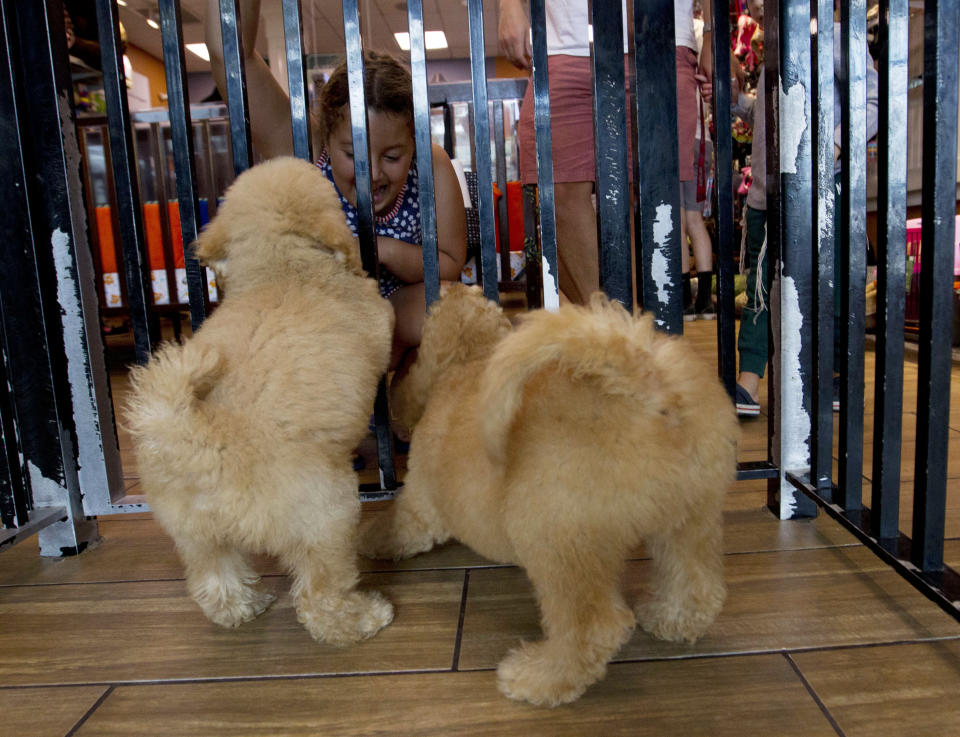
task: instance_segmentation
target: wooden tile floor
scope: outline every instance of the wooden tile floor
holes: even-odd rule
[[[509,701],[497,693],[493,668],[520,639],[538,637],[537,611],[530,587],[520,569],[495,566],[456,543],[402,564],[363,561],[362,586],[382,590],[396,605],[396,621],[369,642],[342,650],[315,644],[297,623],[287,591],[288,581],[272,559],[258,559],[256,567],[279,600],[259,619],[231,632],[210,624],[186,595],[181,567],[171,543],[148,514],[101,518],[102,543],[74,559],[40,559],[34,540],[0,554],[0,734],[39,737],[130,735],[264,736],[281,735],[657,735],[938,736],[960,735],[960,624],[923,597],[828,518],[782,523],[766,510],[763,482],[738,482],[726,497],[725,542],[729,600],[717,622],[694,648],[665,644],[638,631],[610,665],[607,677],[575,704],[548,711]],[[960,447],[956,422],[951,428],[947,560],[960,569]],[[764,458],[767,428],[764,419],[744,422],[740,459]],[[914,410],[905,402],[904,492],[911,493]],[[626,586],[633,597],[641,592],[648,566],[641,549],[627,567]],[[712,352],[715,326],[701,322],[687,325],[687,337]],[[960,369],[955,369],[953,407],[960,407]],[[386,503],[366,505],[364,514],[379,514]],[[127,486],[136,490],[135,469],[127,468]],[[908,381],[916,381],[915,366],[907,365]],[[904,520],[909,530],[909,503],[904,502]]]

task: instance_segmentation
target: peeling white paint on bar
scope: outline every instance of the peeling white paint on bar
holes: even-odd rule
[[[666,255],[671,244],[672,228],[672,206],[666,203],[661,203],[656,209],[656,216],[653,226],[653,237],[655,248],[652,256],[651,271],[651,277],[656,287],[657,299],[662,304],[667,304],[669,297],[669,287],[673,285],[669,271],[669,262]]]
[[[81,182],[81,158],[68,96],[62,93],[58,100],[63,144],[66,181],[69,193],[74,238],[79,242],[72,244],[70,234],[58,231],[50,236],[58,282],[58,300],[61,310],[68,378],[71,388],[73,418],[77,437],[77,475],[85,512],[93,515],[110,511],[111,488],[122,489],[122,473],[113,424],[113,414],[99,322],[99,305],[96,274],[91,251],[84,240],[88,229]]]
[[[67,491],[60,483],[44,476],[42,470],[28,459],[27,468],[30,480],[32,498],[35,507],[57,506],[61,505],[68,506]]]
[[[819,233],[818,248],[832,236],[830,230],[827,226],[828,204],[828,199],[830,199],[832,205],[832,198],[821,195],[818,199],[818,221],[817,225]]]
[[[801,473],[810,469],[810,449],[811,421],[803,406],[803,387],[800,366],[802,315],[799,304],[799,295],[794,278],[780,275],[780,309],[781,331],[780,360],[782,385],[780,390],[781,408],[781,469]],[[781,501],[780,514],[782,519],[789,519],[797,506],[797,490],[781,477]]]
[[[73,408],[78,435],[82,434],[79,429],[91,423],[96,424],[97,420],[93,415],[92,406],[96,403],[89,388],[87,367],[79,358],[85,355],[84,324],[75,275],[75,270],[70,248],[71,236],[58,228],[51,234],[51,246],[57,278],[57,297],[60,310],[67,370],[72,396],[79,387],[88,386],[89,402],[79,402],[74,395]],[[77,459],[78,473],[81,466],[81,458]]]
[[[60,311],[68,378],[71,392],[73,417],[77,438],[77,453],[76,464],[81,490],[85,489],[84,459],[102,457],[102,446],[99,429],[99,420],[94,410],[96,403],[87,355],[85,328],[74,263],[71,253],[70,235],[57,228],[51,235],[51,246],[57,278],[57,298]],[[95,472],[92,481],[101,475]],[[78,394],[85,390],[85,395]]]
[[[544,308],[549,311],[557,311],[559,308],[559,295],[557,282],[554,276],[550,271],[548,259],[542,258],[542,265],[543,296],[544,304]]]
[[[780,169],[781,173],[797,174],[797,161],[801,139],[808,125],[805,104],[806,91],[802,82],[798,81],[788,89],[784,90],[781,77],[779,94],[780,102],[779,118],[780,126]]]

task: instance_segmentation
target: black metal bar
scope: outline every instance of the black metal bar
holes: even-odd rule
[[[290,106],[291,114],[294,156],[313,162],[309,104],[305,58],[303,51],[301,0],[282,0],[282,8]]]
[[[445,151],[451,159],[455,158],[455,130],[453,108],[452,104],[443,103],[444,137],[444,142],[443,146]]]
[[[433,175],[433,161],[425,45],[422,0],[409,0],[407,4],[410,45],[411,72],[413,93],[414,119],[420,199],[421,204],[420,211],[425,293],[425,300],[427,309],[439,296],[439,260],[435,198],[435,185]]]
[[[133,145],[118,28],[117,5],[111,0],[96,0],[96,7],[103,73],[104,93],[108,116],[109,140],[117,198],[117,214],[119,223],[127,290],[127,303],[134,335],[135,356],[138,363],[145,363],[160,338],[159,322],[153,309],[151,281],[145,247],[145,235],[140,198],[137,183],[137,161]]]
[[[643,282],[643,265],[637,257],[640,253],[643,240],[643,231],[640,212],[640,176],[638,144],[639,137],[636,114],[631,114],[629,130],[625,132],[629,136],[632,161],[631,171],[633,184],[631,193],[632,197],[631,205],[633,214],[632,225],[634,268],[635,301],[638,309],[642,309],[644,303]],[[636,70],[637,64],[628,64],[627,72],[629,92],[628,104],[631,111],[637,110],[638,102]],[[633,29],[628,27],[628,34],[633,33]]]
[[[209,311],[209,302],[206,276],[194,253],[194,244],[200,228],[192,119],[190,113],[186,69],[183,46],[180,4],[174,0],[159,0],[162,41],[167,84],[168,104],[181,229],[192,327],[198,329]]]
[[[813,34],[812,77],[815,91],[812,108],[814,121],[812,145],[814,167],[811,217],[814,224],[814,265],[816,277],[813,281],[813,313],[815,369],[812,376],[813,422],[811,441],[811,468],[818,488],[832,491],[833,451],[833,410],[834,294],[835,185],[834,174],[834,51],[833,0],[815,0],[811,9],[817,32]]]
[[[639,169],[640,226],[643,238],[636,244],[637,278],[642,280],[643,307],[652,313],[657,326],[669,333],[682,334],[682,309],[680,235],[680,194],[678,182],[677,108],[674,3],[670,0],[634,0],[636,87],[638,91],[638,107],[635,111],[638,133],[637,157]],[[639,103],[650,99],[657,100],[657,105]]]
[[[734,216],[732,170],[732,141],[728,131],[718,126],[715,150],[715,174],[717,245],[718,323],[718,373],[729,395],[734,396],[736,379],[734,267]],[[730,110],[730,80],[727,71],[730,67],[730,55],[729,0],[713,0],[713,32],[712,37],[714,65],[713,98],[714,120],[727,120],[728,116],[716,112]]]
[[[201,123],[200,135],[203,143],[203,147],[208,153],[205,159],[205,192],[200,193],[205,195],[207,199],[208,220],[212,220],[217,211],[218,204],[217,199],[219,194],[224,188],[217,185],[217,171],[212,140],[210,120],[203,119]]]
[[[943,549],[948,445],[953,293],[953,255],[955,230],[958,78],[958,0],[930,0],[924,7],[923,142],[922,180],[923,186],[920,327],[918,365],[918,396],[913,525],[913,562],[925,572],[943,569]]]
[[[538,208],[537,203],[537,191],[535,185],[523,185],[524,245],[524,255],[526,282],[526,289],[527,309],[531,310],[543,307],[543,299],[542,270],[543,258],[539,241],[537,235]]]
[[[88,230],[91,252],[96,270],[96,290],[101,301],[102,309],[106,309],[110,306],[107,299],[102,269],[103,257],[103,248],[100,237],[97,216],[97,209],[92,186],[85,186],[84,191],[84,202],[85,210],[88,215]],[[90,171],[91,153],[89,149],[90,127],[78,126],[77,135],[81,161],[81,181],[88,184],[92,181]]]
[[[542,306],[548,309],[557,309],[559,305],[559,288],[556,225],[555,194],[553,176],[552,141],[550,127],[550,108],[548,74],[548,62],[544,0],[530,0],[530,13],[532,33],[532,75],[534,107],[534,123],[536,142],[539,227],[542,261],[541,271],[542,285]]]
[[[902,427],[905,297],[906,204],[909,17],[908,0],[879,0],[879,80],[878,177],[877,302],[873,469],[871,506],[873,510],[871,533],[877,538],[889,538],[898,534]]]
[[[811,382],[813,370],[812,331],[808,316],[813,314],[812,200],[811,129],[811,85],[810,2],[801,0],[782,8],[779,20],[779,146],[778,166],[767,170],[780,173],[780,311],[778,348],[773,365],[778,374],[779,412],[774,421],[777,429],[778,460],[782,473],[810,466],[809,444],[811,428]],[[815,508],[807,499],[791,491],[781,480],[780,489],[780,517],[800,517],[815,514]],[[793,495],[791,501],[783,498],[789,493]]]
[[[472,100],[467,102],[467,128],[469,131],[473,131],[475,127],[474,118],[474,106]],[[471,171],[476,171],[477,162],[475,145],[470,145],[470,153],[471,159],[469,167]],[[480,263],[478,262],[478,268],[480,267]]]
[[[759,113],[764,115],[766,154],[766,190],[767,200],[765,230],[767,241],[767,267],[772,276],[779,272],[782,248],[781,239],[781,182],[778,173],[780,169],[780,50],[781,40],[780,17],[780,2],[773,2],[764,5],[764,38],[763,76],[765,109]],[[781,368],[771,359],[767,376],[768,402],[767,445],[767,456],[770,461],[778,457],[775,448],[779,419],[782,411],[781,402],[776,389]],[[767,485],[767,507],[781,517],[780,493],[781,479],[770,479]],[[775,320],[769,319],[768,350],[772,349]]]
[[[840,375],[839,461],[838,482],[845,509],[857,509],[862,503],[863,435],[864,342],[866,267],[866,52],[866,0],[841,0],[841,37],[844,79],[841,85],[842,145],[840,205],[841,210],[839,255],[840,275],[836,288],[841,289],[840,312]]]
[[[845,510],[820,494],[807,480],[788,474],[788,481],[792,484],[882,560],[892,567],[896,572],[916,589],[950,615],[960,621],[960,575],[947,565],[935,571],[918,570],[914,563],[917,546],[915,542],[902,535],[887,539],[878,539],[871,531],[876,525],[871,520],[871,511],[865,507],[855,510]]]
[[[365,101],[365,74],[358,0],[343,0],[343,15],[350,114],[354,160],[357,224],[363,267],[375,279],[380,278],[371,183],[372,176],[368,134],[367,108]],[[380,381],[375,403],[375,422],[381,483],[384,489],[395,489],[397,484],[386,382],[385,378]]]
[[[483,292],[488,299],[499,302],[499,294],[496,263],[496,252],[491,163],[489,111],[486,81],[482,0],[468,0],[471,71],[473,90],[473,127],[478,189],[478,209],[480,225],[481,247],[479,262]]]
[[[118,279],[121,295],[121,306],[129,306],[125,261],[122,245],[118,215],[119,209],[117,198],[117,191],[113,175],[114,169],[109,142],[109,130],[106,124],[98,126],[103,153],[106,177],[107,202],[110,213],[110,223],[114,246],[114,253],[118,266]],[[152,286],[149,295],[152,310]]]
[[[500,257],[499,262],[502,281],[511,281],[510,260],[507,186],[505,143],[504,136],[504,117],[503,102],[499,100],[492,100],[494,123],[494,129],[496,181],[501,196],[497,202],[498,225],[497,230],[500,246]]]
[[[240,13],[238,0],[220,0],[221,33],[232,151],[235,174],[238,175],[250,167],[253,161],[249,111],[246,86],[243,40],[240,31]]]
[[[0,210],[0,239],[8,246],[0,250],[0,332],[2,355],[2,387],[0,413],[4,467],[0,476],[0,520],[5,528],[25,525],[32,502],[28,476],[20,456],[24,454],[16,413],[16,399],[27,414],[28,433],[31,424],[40,429],[34,447],[47,449],[49,459],[58,465],[60,455],[49,452],[57,446],[57,424],[39,296],[36,290],[36,277],[30,278],[30,270],[36,268],[31,257],[33,237],[30,221],[17,100],[16,41],[9,0],[2,0],[2,24],[0,38],[0,119],[12,122],[0,130],[0,182],[4,205]],[[23,369],[19,381],[13,365],[16,361]]]
[[[53,434],[52,446],[38,450],[28,443],[28,432],[21,434],[36,506],[67,506],[70,523],[43,531],[41,553],[59,555],[82,548],[96,532],[96,522],[85,522],[84,503],[109,494],[108,482],[113,480],[116,445],[111,416],[103,412],[107,389],[93,265],[87,237],[87,224],[79,162],[79,149],[72,100],[73,88],[66,45],[62,3],[49,0],[41,3],[17,3],[18,66],[23,79],[19,123],[33,244],[19,241],[33,261],[26,284],[36,284],[43,322],[32,326],[44,332],[47,353],[39,356],[41,376],[24,376],[27,387],[37,380],[43,392],[48,376],[55,401],[35,418],[23,410],[16,395],[21,428],[46,423],[41,432]],[[30,298],[28,289],[14,290],[26,303]],[[102,43],[105,69],[110,53]]]
[[[8,363],[10,352],[5,330],[6,310],[0,299],[0,344],[3,348],[0,352],[0,526],[5,528],[18,527],[26,523],[31,505],[30,490],[20,459],[22,455],[16,413]]]
[[[379,382],[374,406],[375,424],[375,431],[377,442],[378,460],[381,488],[385,490],[392,490],[398,487],[395,465],[393,434],[390,423],[390,412],[386,380],[385,376]]]
[[[164,277],[166,281],[170,309],[176,304],[177,288],[172,241],[169,219],[169,189],[167,180],[168,168],[163,135],[159,123],[151,123],[148,127],[148,138],[147,155],[154,160],[157,208],[160,227]]]
[[[622,9],[619,2],[590,2],[594,36],[592,56],[597,209],[600,285],[609,298],[618,300],[629,310],[634,309],[631,266],[630,207],[627,147],[629,143],[624,133],[627,129]]]
[[[371,190],[371,179],[372,175],[369,149],[367,111],[365,100],[365,75],[358,0],[344,0],[343,13],[350,114],[354,160],[357,206],[357,233],[360,244],[363,267],[372,277],[377,278],[379,271],[373,204]]]

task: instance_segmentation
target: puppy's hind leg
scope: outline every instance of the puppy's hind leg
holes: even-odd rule
[[[359,553],[371,558],[405,559],[430,550],[436,545],[447,541],[449,537],[439,515],[419,481],[417,471],[410,470],[403,488],[387,510],[363,521],[360,528]]]
[[[635,623],[634,614],[624,602],[619,586],[624,556],[620,550],[595,551],[590,548],[596,542],[572,535],[564,538],[577,550],[554,551],[543,539],[530,538],[526,550],[517,552],[536,590],[545,639],[534,643],[524,643],[509,653],[497,668],[499,690],[508,697],[541,705],[554,706],[575,700],[591,685],[604,677],[608,661],[631,636]]]
[[[177,549],[185,565],[188,592],[211,621],[225,627],[235,627],[256,617],[268,608],[275,599],[274,595],[258,587],[259,576],[251,569],[242,553],[229,546],[178,536],[176,540]]]
[[[690,518],[676,528],[649,540],[654,568],[651,598],[638,607],[638,620],[643,629],[658,638],[670,641],[694,643],[714,621],[722,608],[726,597],[726,588],[723,575],[722,516],[719,509],[705,510],[695,510]]]
[[[345,474],[344,504],[357,505],[348,514],[340,513],[333,516],[321,513],[302,517],[297,526],[304,531],[301,539],[278,553],[292,573],[294,579],[291,591],[299,620],[315,640],[338,646],[345,646],[371,637],[393,620],[393,607],[380,592],[355,590],[359,575],[357,567],[357,524],[359,513],[355,474]]]

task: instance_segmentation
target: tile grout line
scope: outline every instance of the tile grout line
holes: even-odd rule
[[[109,579],[82,581],[62,581],[27,583],[0,583],[0,590],[8,588],[39,588],[65,586],[111,585],[149,583],[168,583],[187,580],[183,576],[165,578]],[[479,570],[494,570],[516,568],[516,566],[508,564],[491,563],[486,565],[480,564],[397,569],[367,570],[360,571],[361,576],[405,574],[439,573],[471,570],[475,568]],[[258,575],[262,579],[273,579],[290,577],[288,573],[264,573]],[[630,560],[645,560],[645,558],[627,559]]]
[[[845,734],[827,706],[823,702],[818,695],[815,690],[806,678],[797,664],[788,652],[783,654],[785,658],[794,671],[801,682],[836,732],[839,737],[845,737]]]
[[[464,579],[455,641],[451,667],[451,671],[455,672],[459,672],[459,661],[462,639],[462,634],[469,586],[470,574],[471,569],[467,568],[464,573]]]
[[[332,680],[339,679],[429,675],[443,675],[451,672],[448,667],[401,670],[284,674],[227,676],[215,677],[162,678],[137,681],[101,681],[58,683],[37,683],[0,686],[0,692],[9,691],[23,691],[35,689],[71,689],[101,686],[114,690],[118,688],[161,687],[169,686],[234,684],[291,681]]]
[[[143,681],[51,683],[0,685],[0,691],[15,691],[42,688],[71,688],[101,686],[108,687],[108,692],[99,698],[101,702],[116,688],[134,688],[148,686],[206,685],[213,684],[315,680],[443,674],[452,672],[475,673],[496,671],[496,666],[468,668],[464,670],[443,668],[428,668],[424,669],[264,675],[152,679]],[[960,636],[945,636],[937,638],[797,648],[731,652],[717,652],[677,656],[615,659],[610,662],[611,667],[649,663],[667,663],[716,659],[749,658],[776,655],[781,655],[793,664],[792,655],[849,650],[869,649],[885,647],[910,646],[960,641]],[[74,727],[74,731],[80,726],[81,722]]]
[[[73,737],[82,726],[114,691],[115,686],[111,684],[107,689],[87,711],[70,730],[66,733],[64,737]]]

